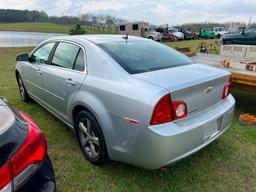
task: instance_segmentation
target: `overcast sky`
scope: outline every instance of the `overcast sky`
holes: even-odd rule
[[[206,22],[204,21],[213,22],[238,21],[248,22],[250,16],[252,16],[252,21],[256,23],[256,0],[0,0],[0,8],[21,9],[38,10],[42,10],[48,13],[48,15],[55,15],[59,16],[66,15],[77,15],[85,13],[102,14],[107,14],[120,17],[128,20],[135,21],[143,20],[155,24],[163,24],[167,23],[172,24],[177,24],[193,22]]]

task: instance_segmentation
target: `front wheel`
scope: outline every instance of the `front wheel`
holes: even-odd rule
[[[76,135],[80,148],[87,160],[94,164],[99,165],[105,163],[108,159],[107,150],[103,133],[97,121],[92,114],[85,110],[80,112],[79,112],[76,118],[75,123],[75,131]]]
[[[17,79],[19,90],[19,94],[20,92],[21,99],[23,102],[27,102],[31,101],[31,99],[27,92],[23,82],[19,74],[17,77]]]

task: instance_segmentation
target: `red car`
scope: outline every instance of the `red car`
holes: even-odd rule
[[[172,34],[168,33],[164,33],[162,39],[164,41],[169,41],[174,42],[172,41],[177,41],[177,38]]]

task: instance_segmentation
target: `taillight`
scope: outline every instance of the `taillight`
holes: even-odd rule
[[[162,124],[162,123],[166,123],[171,121],[173,117],[172,116],[172,107],[170,94],[167,94],[160,99],[155,107],[151,120],[151,125]]]
[[[8,162],[7,164],[6,164],[0,168],[0,178],[1,176],[0,183],[0,190],[2,189],[11,182],[11,179],[12,181],[10,170]]]
[[[222,99],[224,99],[229,95],[230,91],[230,87],[231,83],[229,82],[225,84],[224,87],[222,97]]]
[[[22,112],[21,113],[21,114],[28,123],[28,129],[29,129],[27,138],[21,147],[11,158],[5,165],[0,168],[0,173],[1,177],[0,182],[0,191],[4,187],[11,182],[28,167],[31,165],[39,165],[45,158],[47,150],[47,145],[45,137],[43,133],[42,132],[32,120],[29,116]]]
[[[155,107],[153,113],[151,120],[151,125],[155,125],[160,124],[167,123],[177,119],[183,118],[187,116],[187,107],[185,102],[181,101],[175,101],[173,102],[172,103],[170,94],[166,94],[168,95],[163,96],[158,102]]]
[[[174,120],[188,116],[187,115],[187,107],[185,102],[181,101],[176,101],[174,102],[173,103],[173,108]]]

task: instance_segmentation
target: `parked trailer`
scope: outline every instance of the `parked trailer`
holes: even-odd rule
[[[197,53],[193,58],[193,60],[198,61],[196,62],[202,63],[219,68],[221,68],[225,70],[227,70],[232,73],[232,86],[233,88],[247,91],[254,93],[256,93],[256,80],[255,61],[256,59],[250,58],[250,59],[242,57],[232,56],[225,56],[209,54]]]
[[[149,23],[145,22],[139,22],[137,23],[129,23],[121,25],[119,25],[119,34],[123,35],[127,35],[128,34],[133,36],[137,36],[147,38],[158,41],[161,41],[162,37],[161,33],[157,32],[155,28],[155,27],[149,25]]]

